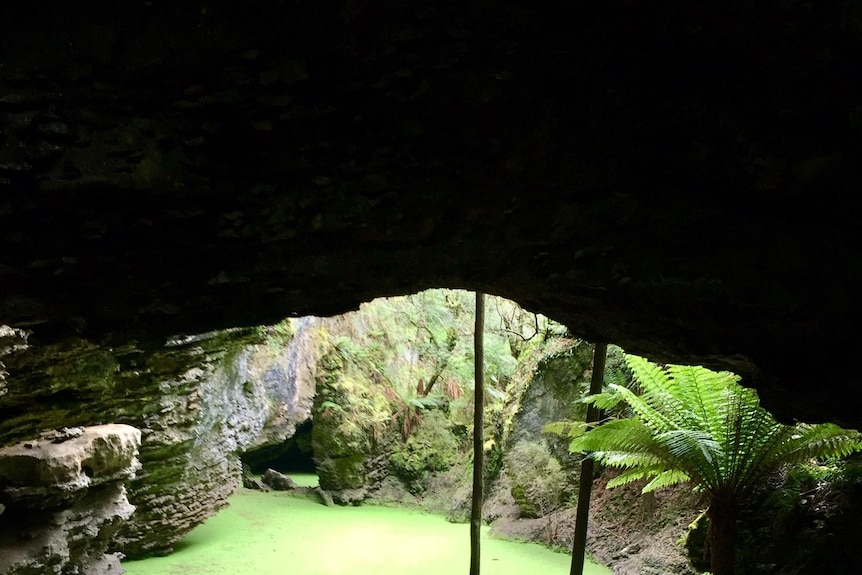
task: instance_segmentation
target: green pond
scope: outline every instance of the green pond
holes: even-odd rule
[[[326,507],[315,501],[278,492],[260,492],[241,489],[230,500],[230,506],[191,532],[170,556],[123,562],[128,575],[282,575],[287,572],[308,575],[350,574],[355,575],[432,575],[465,573],[469,571],[469,525],[453,524],[440,517],[408,509],[372,506],[346,507]],[[569,574],[570,557],[533,543],[520,543],[490,538],[484,529],[481,551],[481,570],[484,575]],[[611,570],[589,563],[584,572],[590,575],[608,575]],[[307,487],[317,484],[313,477],[291,476]]]

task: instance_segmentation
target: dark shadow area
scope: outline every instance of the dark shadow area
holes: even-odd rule
[[[267,446],[251,450],[241,456],[242,463],[248,466],[254,474],[260,474],[270,468],[283,473],[316,473],[316,469],[311,442],[312,426],[311,420],[307,420],[298,426],[294,435],[280,444]]]

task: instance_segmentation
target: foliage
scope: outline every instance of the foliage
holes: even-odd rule
[[[429,472],[445,470],[455,463],[458,453],[458,442],[449,428],[449,423],[444,414],[439,411],[432,411],[424,417],[414,434],[410,436],[404,444],[398,445],[390,456],[389,461],[393,472],[407,484],[414,493],[423,491],[426,486],[425,482]]]
[[[382,298],[363,304],[357,312],[320,321],[317,390],[314,411],[315,454],[323,483],[331,488],[345,481],[331,481],[325,477],[330,469],[355,479],[362,476],[379,477],[381,461],[414,493],[422,491],[430,475],[439,472],[438,456],[450,459],[449,441],[454,442],[461,461],[469,458],[467,451],[472,430],[474,374],[473,343],[475,292],[437,289],[402,297]],[[503,463],[501,423],[503,410],[508,401],[519,353],[541,347],[548,336],[563,332],[565,328],[541,316],[526,311],[504,298],[488,296],[486,308],[484,393],[485,397],[486,478],[497,475]],[[428,429],[439,428],[439,418],[448,418],[445,434],[433,438]],[[337,464],[328,459],[352,457]]]
[[[740,559],[751,573],[773,573],[777,571],[776,566],[783,566],[780,572],[819,573],[841,573],[859,570],[847,568],[859,564],[862,555],[857,547],[847,546],[845,541],[858,539],[860,532],[857,519],[862,497],[862,480],[859,453],[846,459],[818,461],[814,460],[791,466],[786,466],[770,477],[767,485],[755,495],[754,504],[744,506],[740,513],[741,524],[738,553]],[[834,536],[838,533],[846,535],[844,544]]]
[[[456,401],[473,387],[473,352],[472,337],[475,300],[475,293],[457,290],[435,289],[408,296],[378,299],[362,305],[357,314],[351,314],[352,329],[345,336],[357,345],[348,352],[366,356],[362,360],[372,360],[381,378],[393,386],[409,386],[421,396],[436,394]],[[531,337],[525,320],[520,323],[509,317],[515,315],[532,318],[543,327],[555,323],[525,311],[510,301],[489,295],[485,335],[485,353],[486,389],[498,395],[506,388],[516,366],[516,358],[507,339],[511,336],[526,340]],[[542,339],[540,334],[532,339]]]
[[[760,406],[755,391],[737,384],[739,377],[729,372],[714,372],[703,367],[674,365],[663,367],[636,356],[626,355],[626,361],[637,382],[636,390],[612,383],[607,392],[590,397],[587,401],[603,409],[612,408],[623,402],[632,410],[634,417],[609,421],[574,439],[570,447],[574,451],[591,451],[596,459],[607,465],[627,470],[607,485],[612,487],[645,478],[650,479],[642,491],[647,492],[660,487],[690,480],[709,493],[728,492],[743,496],[782,464],[802,462],[814,457],[844,456],[860,448],[859,435],[831,424],[813,425],[803,423],[792,426],[781,424]]]
[[[391,413],[387,399],[380,391],[367,384],[360,375],[349,369],[344,369],[330,374],[329,385],[322,390],[316,403],[315,425],[326,422],[337,431],[337,435],[347,442],[368,449],[373,441],[377,440],[390,421]]]
[[[566,475],[557,459],[552,456],[546,444],[532,441],[519,441],[505,457],[505,471],[510,482],[512,495],[525,517],[541,517],[556,509],[562,503],[564,490],[567,484]]]
[[[608,483],[608,488],[647,478],[643,492],[690,480],[710,497],[708,538],[713,573],[723,575],[733,572],[736,534],[735,521],[741,505],[768,476],[783,465],[805,462],[815,457],[842,457],[860,449],[860,434],[830,424],[812,425],[801,423],[793,426],[781,424],[762,408],[754,391],[738,384],[739,377],[729,372],[714,372],[702,367],[674,365],[661,366],[629,354],[625,361],[633,373],[636,384],[633,388],[611,383],[606,391],[585,400],[603,409],[615,409],[624,403],[633,417],[610,420],[573,439],[570,450],[592,452],[592,456],[606,465],[623,469],[623,473]]]
[[[312,440],[316,463],[322,487],[326,489],[357,489],[365,483],[366,455],[373,453],[378,442],[391,420],[391,412],[386,397],[366,379],[353,360],[345,356],[338,347],[334,347],[322,356],[318,362],[317,389],[313,409],[314,425],[312,429]]]
[[[846,459],[809,460],[799,464],[786,466],[770,479],[770,488],[765,491],[763,505],[773,508],[776,515],[783,516],[793,513],[810,501],[821,501],[828,500],[836,494],[854,490],[855,486],[862,485],[862,462],[857,457]]]
[[[263,338],[266,345],[278,349],[285,347],[288,345],[296,334],[296,329],[294,325],[295,319],[288,318],[274,325],[260,326],[257,329],[258,335]]]

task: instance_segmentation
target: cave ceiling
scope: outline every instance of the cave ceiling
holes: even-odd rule
[[[342,313],[371,298],[446,286],[497,293],[561,321],[587,340],[610,342],[660,361],[695,362],[739,372],[781,416],[862,426],[855,357],[859,346],[860,225],[852,206],[861,186],[862,97],[855,83],[862,44],[862,3],[750,3],[457,1],[403,2],[5,2],[0,7],[0,323],[30,329],[34,345],[77,335],[110,346],[129,341],[162,343],[170,335],[273,322],[289,315]]]

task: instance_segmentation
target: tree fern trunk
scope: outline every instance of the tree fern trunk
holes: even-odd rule
[[[709,521],[707,536],[707,541],[710,557],[712,575],[733,575],[735,567],[736,525],[736,518],[738,510],[738,505],[735,497],[724,495],[713,495],[707,514]]]

